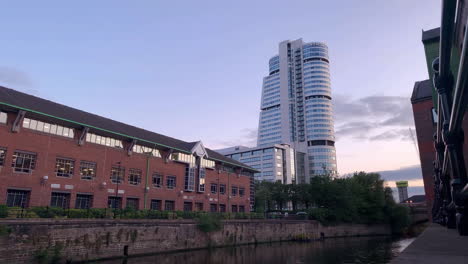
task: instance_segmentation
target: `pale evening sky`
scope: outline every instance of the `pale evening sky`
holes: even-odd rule
[[[0,1],[1,17],[0,84],[77,108],[187,141],[201,140],[212,149],[236,145],[252,145],[258,121],[262,78],[267,74],[269,58],[277,53],[279,41],[300,38],[307,42],[319,41],[328,43],[331,63],[331,77],[336,119],[338,170],[342,174],[360,170],[369,171],[397,170],[419,164],[419,158],[407,130],[414,125],[409,98],[415,81],[428,78],[420,32],[440,25],[440,0],[344,1],[121,1]],[[419,169],[408,170],[418,175],[408,175],[408,179],[421,177]]]

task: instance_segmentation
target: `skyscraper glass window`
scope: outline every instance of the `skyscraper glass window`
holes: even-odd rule
[[[258,134],[257,147],[261,147],[276,144],[288,144],[297,151],[307,153],[305,165],[306,181],[312,176],[323,174],[337,174],[334,128],[330,76],[330,63],[327,44],[317,42],[304,43],[302,39],[291,41],[284,41],[279,44],[279,53],[269,60],[269,75],[263,78],[263,82]],[[269,176],[269,172],[264,170],[262,176]]]

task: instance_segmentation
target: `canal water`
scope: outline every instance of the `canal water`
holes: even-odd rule
[[[304,243],[298,242],[281,242],[274,243],[221,248],[217,248],[209,250],[199,250],[160,254],[149,256],[95,262],[101,264],[172,264],[190,263],[197,264],[235,264],[239,263],[246,264],[258,264],[262,263],[269,264],[306,264],[310,263],[317,264],[328,264],[373,263],[377,264],[388,263],[415,239],[394,239],[378,237],[366,238],[350,238],[328,239],[321,241],[317,241]]]

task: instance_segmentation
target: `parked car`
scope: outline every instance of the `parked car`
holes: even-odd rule
[[[305,212],[297,212],[296,215],[297,219],[305,220],[308,219],[308,214]]]

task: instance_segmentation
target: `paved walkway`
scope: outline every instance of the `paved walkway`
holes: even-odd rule
[[[459,264],[468,263],[468,236],[459,236],[456,230],[446,228],[436,224],[432,224],[411,244],[395,259],[390,264],[415,264],[419,263],[430,264]]]

